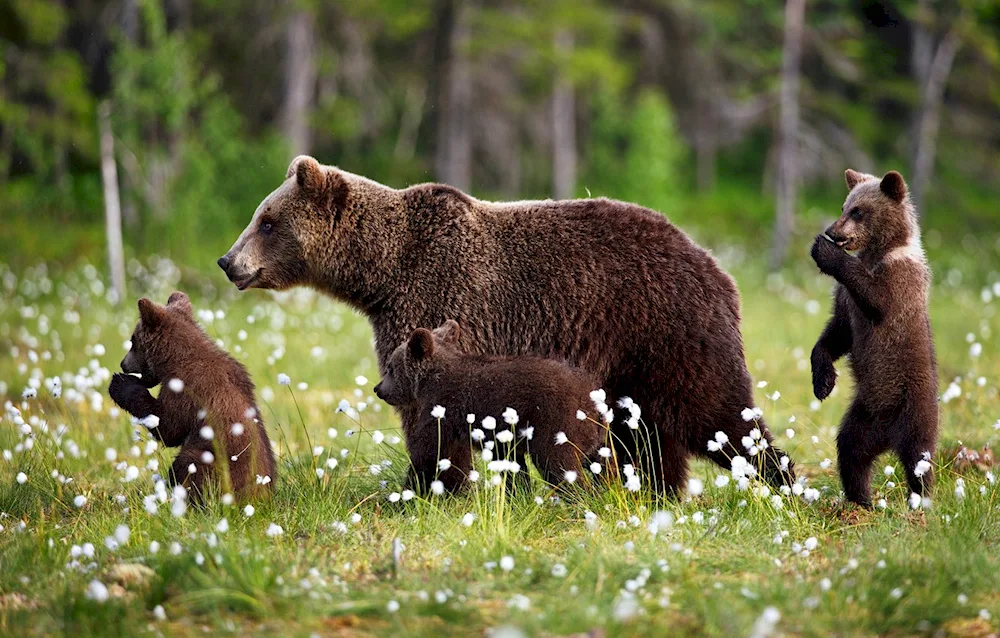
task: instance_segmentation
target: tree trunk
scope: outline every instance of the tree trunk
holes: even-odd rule
[[[99,108],[99,123],[101,170],[105,211],[107,248],[112,287],[113,301],[116,305],[125,298],[125,273],[121,224],[121,212],[117,171],[114,155],[114,143],[110,120],[110,105],[105,101]]]
[[[956,55],[961,45],[957,24],[951,28],[938,45],[928,63],[929,49],[925,52],[914,46],[914,69],[918,77],[920,92],[919,104],[915,119],[915,141],[912,175],[909,182],[911,197],[918,213],[922,212],[926,190],[932,178],[944,95]],[[925,30],[924,25],[917,25],[916,30]],[[925,36],[918,37],[915,33],[915,40]]]
[[[306,10],[296,9],[288,19],[286,28],[285,91],[281,115],[281,126],[292,155],[304,154],[310,151],[312,144],[312,136],[308,119],[313,100],[317,76],[315,60],[315,41],[314,18]]]
[[[444,10],[445,14],[450,13],[451,19],[445,26],[450,27],[449,32],[443,33],[441,37],[446,39],[446,51],[442,52],[441,80],[439,87],[437,129],[436,172],[439,180],[462,190],[469,190],[471,183],[471,119],[470,115],[472,96],[470,71],[467,57],[469,36],[467,3],[448,2]]]
[[[575,100],[574,91],[564,72],[557,67],[552,96],[552,127],[553,195],[555,199],[567,199],[573,197],[577,176],[577,148],[575,130]],[[572,34],[560,29],[554,36],[554,46],[557,59],[564,59],[571,54],[573,45]]]
[[[800,66],[805,7],[805,0],[786,0],[782,79],[781,86],[776,210],[777,216],[772,245],[770,264],[772,269],[777,269],[783,264],[794,227],[794,214],[797,179],[796,171],[799,118],[799,96]]]

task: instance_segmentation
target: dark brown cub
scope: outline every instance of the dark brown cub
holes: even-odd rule
[[[381,399],[394,406],[417,403],[416,419],[402,422],[412,467],[410,484],[424,488],[437,479],[450,491],[464,484],[472,468],[472,448],[484,448],[485,455],[499,464],[493,466],[528,480],[524,456],[529,455],[545,481],[555,485],[572,482],[589,472],[605,439],[606,428],[602,426],[590,393],[598,388],[593,376],[555,360],[529,356],[509,357],[465,354],[458,348],[459,323],[450,320],[436,330],[418,329],[390,356],[383,378],[374,390]],[[449,460],[442,470],[440,459]]]
[[[833,389],[837,375],[833,362],[848,353],[856,384],[855,397],[843,419],[837,441],[840,474],[847,500],[870,508],[870,470],[877,456],[892,449],[902,461],[911,492],[924,495],[934,482],[930,462],[936,446],[938,417],[936,362],[928,309],[931,273],[922,250],[918,222],[902,176],[893,170],[880,179],[848,169],[845,174],[849,192],[840,218],[815,240],[810,254],[822,272],[835,278],[833,314],[811,354],[814,394],[823,401]]]

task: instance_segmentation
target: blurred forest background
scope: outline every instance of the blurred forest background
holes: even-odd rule
[[[708,245],[741,244],[772,267],[804,258],[809,238],[840,211],[845,167],[880,173],[893,168],[903,171],[922,213],[928,247],[983,245],[998,253],[1000,180],[1000,0],[549,0],[0,0],[0,201],[4,232],[0,258],[15,267],[43,260],[105,262],[105,185],[118,185],[126,258],[155,251],[207,270],[238,235],[262,197],[279,184],[291,157],[301,152],[396,187],[432,180],[447,182],[482,198],[503,199],[607,195],[657,208]]]

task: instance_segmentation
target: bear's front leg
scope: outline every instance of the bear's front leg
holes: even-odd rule
[[[141,419],[153,415],[160,416],[157,412],[157,401],[142,384],[140,380],[127,374],[117,373],[112,376],[109,388],[109,395],[116,404],[136,418]]]
[[[821,272],[828,275],[836,278],[843,268],[845,262],[851,256],[823,234],[819,234],[815,239],[810,252],[812,258]]]

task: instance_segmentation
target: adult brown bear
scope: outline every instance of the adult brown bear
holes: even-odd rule
[[[260,203],[249,225],[218,264],[239,288],[284,289],[299,285],[312,286],[361,310],[372,323],[381,371],[395,348],[420,326],[436,326],[453,317],[463,325],[461,341],[463,351],[499,355],[535,355],[562,359],[595,375],[608,393],[608,402],[630,396],[642,409],[642,424],[616,417],[613,429],[619,456],[645,470],[643,481],[659,490],[674,491],[683,485],[691,453],[703,455],[728,469],[732,455],[748,453],[737,443],[710,452],[707,446],[718,430],[737,442],[758,426],[769,441],[764,423],[743,420],[741,412],[754,405],[751,379],[744,362],[737,287],[711,256],[658,213],[636,205],[604,199],[494,203],[477,200],[447,185],[428,184],[397,190],[300,155],[290,165],[284,183]],[[759,462],[767,479],[776,486],[790,479],[790,463],[782,471],[781,450],[766,446]],[[415,423],[413,406],[399,410],[405,423]]]

